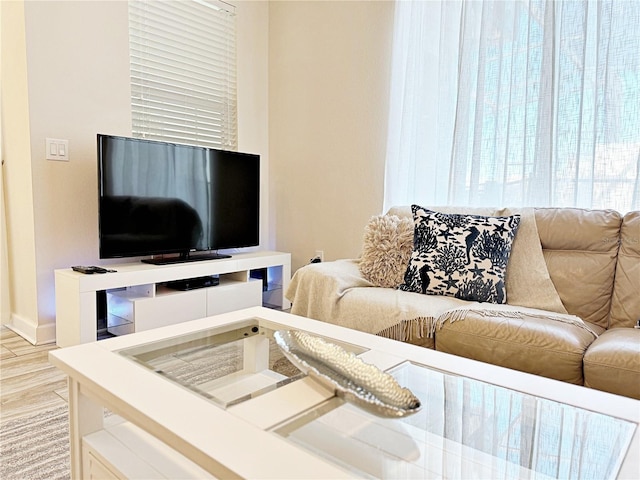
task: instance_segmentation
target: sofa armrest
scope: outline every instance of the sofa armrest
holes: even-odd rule
[[[286,298],[292,302],[292,313],[311,318],[323,318],[334,301],[328,302],[330,298],[337,300],[351,289],[361,287],[373,287],[373,285],[361,276],[358,266],[358,260],[345,259],[333,261],[309,264],[297,270],[293,276],[285,294]]]
[[[585,386],[633,398],[640,399],[640,330],[632,328],[614,328],[605,332],[589,346],[584,357],[584,368]]]
[[[423,295],[418,293],[406,292],[392,288],[378,287],[364,279],[361,275],[358,266],[358,260],[338,260],[334,261],[308,265],[295,272],[285,296],[292,302],[291,313],[322,321],[403,341],[413,341],[432,336],[436,319],[447,310],[469,304],[469,302],[452,297]]]

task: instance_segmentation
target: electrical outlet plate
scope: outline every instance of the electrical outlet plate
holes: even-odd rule
[[[314,258],[318,258],[322,261],[324,261],[324,252],[321,250],[316,250],[315,253]]]

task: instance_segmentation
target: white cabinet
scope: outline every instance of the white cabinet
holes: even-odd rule
[[[245,308],[266,304],[277,308],[286,309],[291,306],[284,296],[291,276],[289,253],[267,251],[236,254],[231,258],[169,265],[152,265],[144,263],[133,263],[109,266],[113,273],[85,275],[69,269],[55,270],[56,304],[56,344],[63,347],[97,340],[97,311],[96,293],[102,291],[107,291],[108,314],[107,323],[109,332],[118,335],[141,331]],[[171,290],[163,285],[168,282],[212,275],[219,276],[219,285],[186,291]],[[263,289],[263,280],[253,276],[268,276],[268,288]]]
[[[240,282],[236,281],[224,282],[217,286],[206,289],[206,296],[207,316],[225,313],[245,308],[256,306],[262,306],[262,284],[261,280],[251,279],[246,282]]]
[[[107,324],[109,333],[119,335],[142,331],[241,309],[262,305],[262,281],[254,279],[243,281],[233,280],[224,276],[216,286],[184,291],[173,290],[164,286],[148,285],[151,295],[140,295],[139,291],[127,289],[107,291]]]
[[[202,289],[182,292],[159,288],[159,292],[155,296],[141,297],[127,290],[121,291],[107,291],[107,319],[108,331],[113,334],[118,335],[136,332],[205,317],[207,316],[206,302],[207,298],[206,292]]]

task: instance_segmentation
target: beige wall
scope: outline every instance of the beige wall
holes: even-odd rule
[[[324,250],[325,260],[356,257],[360,252],[363,229],[370,216],[382,210],[391,50],[394,6],[392,1],[326,1],[296,2],[277,1],[270,4],[270,105],[269,114],[272,199],[277,205],[274,218],[278,249],[292,252],[293,270],[308,262],[316,250]]]
[[[261,154],[261,198],[260,243],[261,247],[275,249],[275,244],[270,233],[269,213],[274,206],[270,203],[269,188],[270,171],[268,114],[269,104],[268,94],[269,20],[269,5],[267,1],[230,0],[226,1],[236,6],[237,22],[237,47],[238,147],[239,151]]]
[[[35,226],[38,299],[38,332],[55,323],[54,269],[72,265],[98,263],[97,208],[96,133],[130,134],[127,3],[103,1],[90,2],[28,1],[25,7],[26,22],[31,156]],[[69,139],[69,163],[45,160],[45,141],[47,137]]]
[[[364,224],[382,208],[393,3],[382,1],[343,2],[323,1],[236,1],[238,17],[238,99],[239,149],[262,155],[262,246],[292,252],[294,269],[307,262],[316,250],[324,250],[326,259],[358,256]],[[98,259],[95,133],[130,134],[130,124],[126,1],[33,1],[2,2],[2,104],[8,244],[11,323],[26,337],[40,343],[53,340],[55,320],[54,269],[77,264],[109,264]],[[45,137],[69,139],[70,163],[55,163],[44,159]]]
[[[29,340],[40,343],[55,340],[55,307],[54,270],[77,264],[106,264],[114,262],[98,259],[97,205],[96,133],[130,135],[130,124],[127,1],[34,1],[24,2],[2,2],[2,20],[3,96],[12,100],[2,104],[4,138],[7,163],[5,183],[7,200],[11,326]],[[268,4],[263,2],[238,2],[238,53],[239,147],[263,155],[264,188],[263,199],[263,236],[268,239],[268,70]],[[70,162],[45,161],[45,141],[47,137],[68,139]],[[18,67],[10,70],[4,66],[10,60]]]
[[[3,295],[3,303],[8,301],[9,305],[3,305],[3,322],[12,321],[33,326],[37,317],[37,275],[35,257],[35,235],[33,210],[29,207],[32,203],[32,172],[29,136],[28,96],[27,79],[25,19],[23,2],[0,2],[2,10],[1,23],[2,99],[3,177],[4,185],[6,225],[6,246],[9,253],[6,267],[3,271],[2,285],[6,282],[10,285],[8,295]],[[6,310],[10,310],[10,317],[6,318]]]

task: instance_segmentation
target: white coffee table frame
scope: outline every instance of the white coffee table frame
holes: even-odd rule
[[[196,477],[204,471],[218,478],[357,478],[356,474],[339,467],[265,430],[330,398],[333,393],[308,378],[299,380],[279,389],[224,410],[202,397],[163,378],[140,366],[136,366],[116,351],[156,341],[212,328],[255,317],[266,325],[272,323],[294,329],[299,329],[368,348],[360,357],[384,370],[408,360],[440,370],[467,377],[640,424],[640,401],[610,394],[482,363],[261,307],[248,309],[115,338],[61,349],[50,352],[50,361],[69,376],[69,406],[72,479],[86,478],[87,459],[83,457],[83,438],[105,429],[104,408],[108,409],[156,439],[171,447],[192,469]],[[640,479],[640,434],[637,426],[618,478]]]

